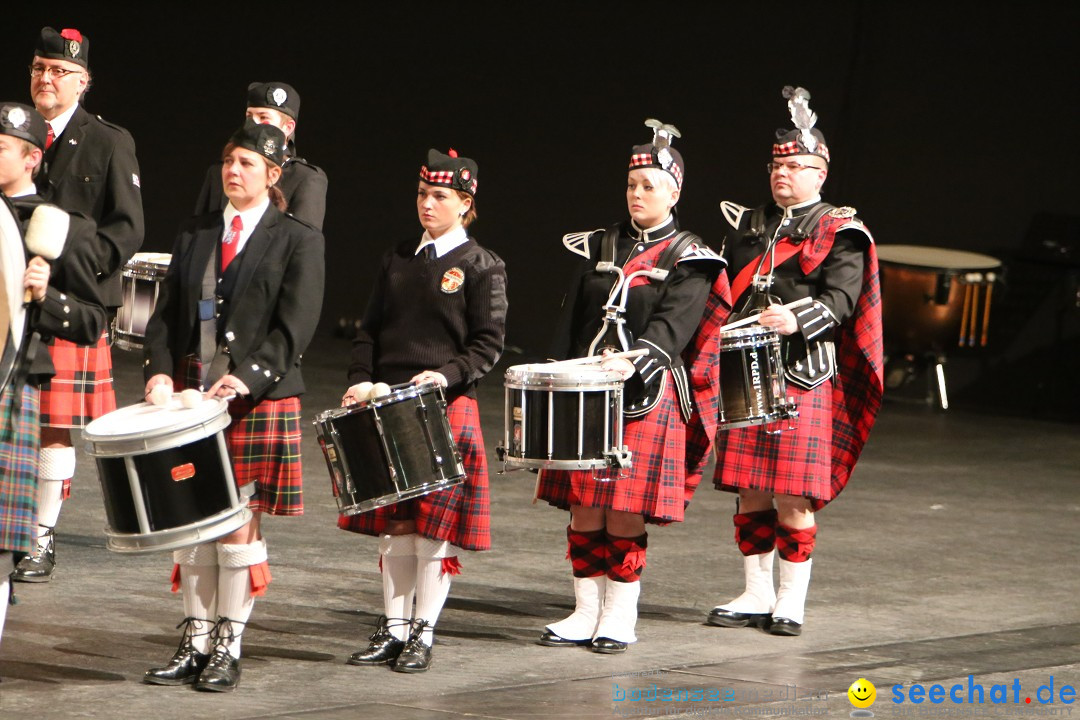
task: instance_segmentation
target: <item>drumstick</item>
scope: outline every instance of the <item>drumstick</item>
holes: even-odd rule
[[[975,346],[977,327],[977,318],[979,298],[979,285],[973,285],[974,290],[973,294],[973,298],[970,316],[968,343],[969,348]]]
[[[971,298],[973,286],[965,283],[965,291],[963,307],[961,317],[961,325],[958,346],[963,347],[965,343],[965,338],[967,331],[969,307],[971,303]]]
[[[721,327],[720,330],[722,332],[751,324],[758,321],[758,315],[755,315],[730,323]],[[808,296],[780,306],[789,310],[809,304],[813,302],[813,298]]]
[[[648,349],[640,349],[604,355],[589,356],[580,358],[576,358],[560,361],[556,361],[544,364],[546,366],[556,365],[571,366],[600,363],[606,360],[611,359],[623,358],[628,359],[648,354]]]
[[[991,301],[991,297],[993,285],[992,282],[987,285],[987,289],[985,303],[981,341],[981,346],[986,347],[988,340],[988,330],[990,315]]]
[[[31,255],[39,256],[46,260],[56,260],[62,253],[66,242],[70,221],[70,215],[55,205],[44,204],[37,207],[30,218],[24,238],[27,249]],[[27,288],[24,294],[23,304],[29,303],[32,298],[31,290]]]

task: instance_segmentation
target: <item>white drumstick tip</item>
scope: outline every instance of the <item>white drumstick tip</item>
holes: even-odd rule
[[[183,407],[189,409],[197,407],[202,403],[203,397],[202,393],[195,389],[189,389],[191,388],[183,390],[180,394],[180,400]]]
[[[149,394],[149,402],[154,405],[161,406],[167,405],[173,395],[171,389],[166,383],[160,383],[152,388]]]
[[[382,397],[390,394],[391,391],[389,385],[385,383],[380,382],[374,384],[371,391],[370,399]]]
[[[357,401],[362,402],[369,400],[372,395],[373,383],[365,381],[358,384],[357,389],[355,394]]]

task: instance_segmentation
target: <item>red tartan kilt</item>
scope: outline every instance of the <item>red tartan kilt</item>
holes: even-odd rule
[[[540,474],[536,496],[563,510],[573,505],[610,509],[643,515],[647,522],[660,524],[683,521],[685,509],[696,486],[687,486],[685,465],[686,443],[686,427],[679,409],[672,375],[668,372],[664,394],[657,406],[645,416],[627,420],[624,430],[624,442],[630,450],[632,466],[625,477],[616,477],[616,471],[605,469],[596,472],[613,480],[598,479],[592,471],[543,470]]]
[[[430,493],[418,498],[352,516],[339,515],[338,527],[354,532],[376,536],[381,534],[390,520],[415,520],[417,533],[429,539],[449,541],[452,545],[469,550],[488,550],[491,546],[490,523],[490,500],[486,452],[480,426],[479,412],[476,399],[461,395],[447,406],[447,417],[463,462],[466,474],[466,481],[446,490]]]
[[[298,396],[279,399],[264,399],[254,404],[250,400],[238,398],[230,401],[229,410],[232,421],[225,431],[226,443],[232,460],[234,474],[238,485],[243,486],[255,481],[256,493],[248,502],[250,510],[275,515],[294,516],[303,514],[300,414],[301,404]],[[187,355],[181,362],[173,382],[180,388],[198,388],[201,365],[197,357]]]
[[[783,432],[768,435],[762,425],[717,432],[717,460],[714,483],[717,489],[733,491],[743,488],[811,498],[817,508],[834,498],[831,483],[832,422],[832,398],[833,384],[830,380],[809,391],[787,384],[788,395],[795,400],[799,414],[793,430],[786,429],[788,423],[773,425],[768,429],[784,428]]]
[[[111,353],[107,343],[107,332],[95,344],[87,346],[79,345],[57,337],[47,345],[55,370],[55,375],[49,380],[41,384],[41,425],[60,428],[82,428],[93,420],[117,409],[113,386]]]

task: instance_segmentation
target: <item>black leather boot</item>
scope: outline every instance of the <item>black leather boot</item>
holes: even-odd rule
[[[184,619],[176,628],[184,627],[182,638],[178,649],[166,666],[147,670],[142,681],[147,684],[164,685],[181,685],[195,682],[201,672],[207,664],[210,658],[209,654],[199,653],[193,646],[194,627],[197,620],[190,617]]]

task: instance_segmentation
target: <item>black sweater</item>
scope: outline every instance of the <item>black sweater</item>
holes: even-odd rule
[[[507,306],[505,265],[501,259],[470,239],[438,259],[430,259],[423,253],[414,256],[417,240],[405,241],[383,255],[379,275],[354,344],[348,374],[349,382],[376,381],[392,384],[405,383],[423,370],[434,370],[445,376],[448,382],[447,394],[451,398],[463,395],[475,396],[475,385],[494,366],[503,349]]]

